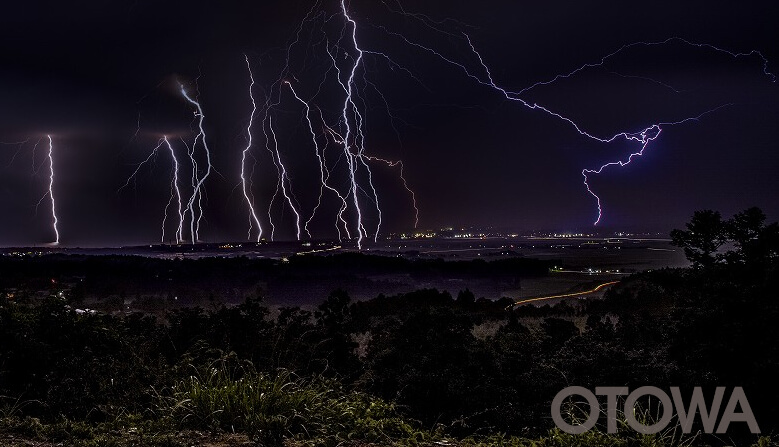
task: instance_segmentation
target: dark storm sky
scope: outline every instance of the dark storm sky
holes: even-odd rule
[[[48,2],[32,0],[4,6],[0,28],[0,142],[28,141],[25,145],[0,144],[0,245],[29,245],[53,240],[48,200],[34,208],[49,186],[45,141],[32,151],[40,137],[51,133],[55,147],[55,195],[64,245],[113,245],[159,241],[163,211],[169,198],[170,160],[161,152],[154,165],[145,166],[128,188],[116,192],[164,133],[192,139],[192,110],[174,89],[176,80],[199,89],[216,174],[208,179],[202,240],[244,240],[248,229],[247,210],[237,183],[250,108],[244,53],[251,59],[260,103],[284,66],[285,50],[312,1],[206,1]],[[587,2],[448,1],[402,2],[407,12],[423,14],[451,35],[433,31],[417,19],[397,14],[398,3],[367,0],[350,4],[362,49],[384,52],[416,77],[368,53],[360,73],[383,93],[383,100],[372,87],[365,88],[366,149],[370,154],[404,162],[406,179],[416,193],[421,228],[470,225],[536,229],[588,231],[597,214],[596,202],[582,184],[581,170],[623,158],[640,147],[620,141],[603,145],[578,135],[569,124],[511,101],[466,77],[463,71],[411,46],[384,30],[401,33],[482,74],[461,33],[468,33],[499,85],[515,91],[595,61],[627,43],[679,37],[737,52],[760,51],[769,60],[768,70],[779,73],[779,50],[776,46],[779,14],[770,2]],[[779,83],[772,83],[757,56],[734,58],[722,53],[672,42],[664,46],[632,48],[606,63],[522,96],[571,118],[588,132],[606,137],[624,130],[636,132],[654,123],[678,121],[724,104],[732,104],[693,122],[663,128],[662,135],[632,164],[590,177],[590,186],[602,197],[604,228],[665,231],[683,224],[695,209],[714,208],[728,215],[752,205],[761,206],[773,221],[779,218],[779,146],[775,139],[779,116]],[[294,189],[305,215],[309,215],[318,191],[318,177],[300,106],[288,96],[277,108],[280,150],[291,166]],[[412,227],[414,212],[395,170],[372,164],[383,211],[385,232]],[[309,26],[295,52],[291,72],[301,93],[310,97],[316,92],[317,67],[326,67],[326,55],[315,55],[316,31]],[[267,179],[269,160],[261,158],[253,191],[263,219],[276,181]],[[313,236],[334,237],[332,201],[312,225]],[[291,214],[277,210],[277,239],[293,237]],[[322,110],[338,111],[338,90],[320,92]],[[321,2],[326,15],[338,13],[338,3]],[[265,151],[262,131],[257,127],[255,152]],[[340,30],[344,24],[335,16],[327,26]]]

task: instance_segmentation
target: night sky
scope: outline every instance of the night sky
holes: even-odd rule
[[[598,213],[596,201],[582,183],[582,168],[595,169],[641,149],[641,144],[620,139],[604,144],[580,135],[569,122],[506,99],[499,91],[468,77],[462,67],[484,82],[488,76],[464,36],[468,35],[499,86],[514,92],[599,60],[627,43],[660,41],[677,37],[738,53],[761,52],[768,64],[757,55],[739,57],[674,40],[662,45],[629,47],[600,65],[522,93],[521,98],[565,116],[591,135],[606,138],[623,131],[638,132],[656,123],[680,121],[728,104],[697,119],[668,127],[628,167],[612,167],[588,178],[604,209],[599,230],[666,231],[684,224],[695,209],[715,208],[727,216],[750,206],[761,206],[772,221],[779,218],[779,145],[776,137],[779,120],[779,85],[770,74],[779,72],[778,11],[770,2],[538,2],[492,1],[479,2],[369,0],[346,3],[364,55],[355,80],[356,102],[363,118],[365,154],[403,162],[403,174],[416,195],[420,228],[483,226],[521,230],[590,231]],[[344,20],[338,1],[220,2],[109,1],[47,2],[33,0],[4,6],[0,21],[0,142],[0,186],[0,245],[34,245],[52,241],[51,210],[48,192],[48,135],[52,135],[55,170],[54,192],[62,244],[89,246],[160,242],[164,212],[171,196],[172,161],[165,151],[141,168],[126,188],[119,189],[165,134],[172,138],[182,162],[198,131],[194,108],[180,95],[179,82],[200,102],[215,172],[205,181],[201,241],[246,240],[250,219],[239,176],[251,109],[246,55],[256,81],[254,93],[258,106],[250,152],[257,160],[250,189],[266,239],[271,235],[267,208],[279,181],[263,134],[266,98],[275,104],[268,111],[302,219],[307,220],[318,200],[320,174],[303,107],[282,84],[287,80],[312,108],[318,143],[325,145],[331,186],[346,194],[351,186],[342,147],[328,135],[319,116],[343,136],[346,123],[338,121],[345,100],[328,48],[346,80],[357,53],[351,42],[352,26]],[[397,168],[369,162],[382,210],[382,233],[413,229],[415,212]],[[335,238],[339,202],[327,190],[309,228],[314,238]],[[276,240],[295,238],[295,214],[277,197],[272,211]],[[360,202],[367,234],[375,232],[377,217],[365,170],[358,170]],[[165,240],[175,239],[176,203],[169,207]],[[351,207],[343,215],[355,234],[357,213]],[[190,189],[191,168],[181,165],[183,186]],[[408,42],[435,49],[439,57]]]

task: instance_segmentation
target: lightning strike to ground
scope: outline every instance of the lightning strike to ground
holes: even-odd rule
[[[161,226],[162,230],[161,242],[165,243],[165,232],[168,215],[168,210],[175,198],[178,203],[178,217],[179,215],[178,225],[175,234],[177,244],[183,241],[183,227],[185,219],[182,206],[182,196],[179,181],[179,170],[180,164],[173,148],[166,135],[157,142],[157,144],[144,160],[136,166],[136,168],[126,181],[117,191],[118,192],[129,186],[130,182],[135,181],[141,168],[156,158],[161,147],[165,144],[170,154],[172,163],[171,188],[171,194],[164,210],[164,215]]]
[[[252,109],[247,127],[247,144],[242,152],[240,177],[243,195],[249,209],[249,227],[247,235],[247,239],[251,239],[253,227],[256,226],[257,230],[257,236],[256,241],[260,242],[262,236],[263,230],[254,207],[253,199],[250,195],[247,183],[252,183],[247,179],[246,170],[246,159],[249,154],[253,144],[253,136],[252,132],[253,122],[257,109],[257,105],[253,93],[255,82],[248,56],[245,55],[245,58],[250,79],[249,94],[252,106]]]
[[[54,187],[54,175],[53,146],[53,142],[51,136],[47,135],[49,142],[49,147],[48,156],[50,167],[50,174],[49,191],[48,193],[51,200],[51,212],[53,221],[52,225],[55,235],[55,239],[54,243],[59,244],[60,240],[60,236],[58,228],[58,218],[56,212],[55,204]]]
[[[190,230],[191,242],[194,244],[200,240],[200,236],[199,232],[203,213],[202,199],[203,195],[203,186],[210,175],[212,171],[211,154],[207,143],[205,130],[203,125],[205,117],[200,103],[196,100],[190,97],[183,85],[179,83],[181,95],[196,108],[195,117],[197,118],[199,131],[190,149],[190,156],[193,162],[193,191],[187,203],[186,209],[189,213],[190,217]],[[202,145],[206,156],[206,170],[202,177],[198,176],[197,164],[195,160],[195,152],[199,141]]]
[[[55,173],[53,157],[53,141],[51,136],[47,135],[49,142],[49,147],[47,157],[49,164],[49,181],[48,190],[44,196],[39,200],[38,205],[48,196],[50,200],[52,221],[52,227],[55,237],[54,244],[59,244],[60,240],[60,234],[58,228],[59,219],[56,213],[56,205],[54,191],[54,185]]]
[[[311,106],[299,96],[292,85],[289,81],[284,81],[295,98],[302,104],[305,109],[305,117],[314,147],[319,166],[320,178],[320,188],[316,206],[313,209],[310,216],[304,223],[304,228],[307,234],[311,237],[310,231],[308,227],[311,221],[315,216],[317,211],[321,204],[324,190],[325,188],[331,191],[338,197],[342,204],[337,217],[336,225],[339,241],[341,240],[341,234],[339,222],[342,223],[349,238],[348,225],[346,221],[343,217],[343,212],[347,207],[346,198],[336,189],[328,184],[330,173],[326,165],[324,157],[324,152],[320,147],[313,125],[311,118]]]
[[[165,208],[165,214],[162,225],[162,242],[165,243],[165,223],[167,219],[167,211],[175,196],[177,203],[178,224],[175,234],[176,242],[179,243],[184,240],[183,231],[183,227],[185,219],[181,190],[179,184],[179,163],[174,150],[167,136],[163,136],[163,141],[167,147],[171,156],[173,163],[173,173],[171,181],[171,196],[168,203]]]
[[[301,219],[300,215],[295,206],[292,198],[291,183],[289,179],[285,165],[283,164],[279,150],[278,140],[273,126],[272,117],[268,115],[268,122],[267,126],[271,133],[277,165],[280,169],[280,173],[279,180],[281,191],[290,208],[295,216],[295,220],[296,236],[297,240],[301,240],[301,227],[300,223]]]

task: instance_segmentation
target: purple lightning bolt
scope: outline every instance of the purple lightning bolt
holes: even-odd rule
[[[461,70],[469,78],[480,84],[495,90],[508,100],[516,102],[529,109],[539,111],[568,124],[579,134],[589,139],[602,143],[610,143],[621,140],[638,144],[640,149],[630,154],[625,161],[619,160],[606,163],[597,169],[584,169],[582,172],[585,188],[596,200],[599,214],[594,222],[595,226],[601,221],[602,215],[601,200],[592,190],[588,182],[588,174],[598,174],[607,168],[613,166],[625,166],[637,157],[641,156],[651,142],[659,137],[663,125],[669,126],[697,120],[703,116],[729,105],[725,104],[692,117],[673,122],[663,122],[652,124],[637,132],[623,131],[607,137],[598,136],[587,131],[574,120],[540,104],[523,99],[521,95],[541,85],[549,85],[561,79],[569,78],[588,68],[603,67],[610,58],[629,49],[640,46],[655,46],[667,44],[671,42],[679,42],[693,47],[707,49],[728,55],[734,58],[756,56],[761,60],[763,71],[774,83],[777,77],[768,70],[768,60],[757,50],[746,52],[734,52],[708,44],[694,43],[685,39],[674,37],[658,42],[639,42],[625,45],[603,57],[598,62],[585,64],[567,73],[558,75],[549,80],[539,82],[518,91],[510,91],[495,82],[489,68],[467,34],[462,33],[466,43],[478,62],[482,74],[476,74],[465,64],[444,55],[432,48],[411,40],[405,36],[382,27],[377,27],[390,35],[400,39],[410,46],[426,52]],[[673,87],[650,78],[643,78],[675,90]],[[425,22],[427,26],[439,31],[439,29]],[[409,18],[414,16],[404,12]]]

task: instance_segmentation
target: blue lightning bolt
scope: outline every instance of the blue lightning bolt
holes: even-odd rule
[[[540,85],[548,85],[560,79],[572,76],[588,67],[601,66],[605,63],[607,59],[628,48],[640,45],[648,46],[665,44],[676,40],[696,47],[712,49],[736,57],[758,55],[763,62],[764,73],[770,77],[772,82],[776,80],[775,76],[769,72],[767,66],[768,62],[759,51],[752,51],[748,53],[736,53],[706,44],[695,44],[681,38],[671,38],[664,41],[651,43],[641,42],[624,46],[603,58],[597,64],[586,64],[566,74],[557,76],[551,80],[539,82],[519,92],[511,92],[497,85],[493,79],[489,69],[467,35],[465,35],[468,44],[486,73],[486,81],[479,78],[479,82],[501,92],[507,99],[519,102],[526,107],[542,111],[568,123],[581,135],[593,140],[603,143],[610,143],[618,139],[622,139],[628,142],[636,142],[640,144],[640,150],[630,154],[625,161],[618,160],[606,163],[597,169],[583,169],[584,185],[588,192],[596,199],[598,214],[592,225],[597,225],[601,222],[603,212],[600,198],[590,187],[587,174],[600,174],[605,169],[612,166],[618,166],[623,167],[629,164],[637,157],[641,157],[649,144],[660,136],[663,125],[670,126],[697,120],[703,116],[730,105],[724,104],[704,112],[698,115],[673,122],[663,122],[652,124],[638,132],[622,131],[610,137],[598,137],[584,130],[573,120],[536,103],[532,104],[519,97],[520,94]]]
[[[571,77],[588,68],[601,67],[612,57],[631,48],[642,46],[656,46],[676,42],[699,48],[708,49],[736,58],[740,57],[757,56],[762,62],[763,73],[774,83],[777,77],[768,69],[768,60],[757,50],[746,52],[735,52],[708,44],[695,43],[675,36],[659,42],[638,42],[625,45],[603,57],[598,62],[585,64],[567,73],[558,75],[549,80],[537,82],[519,91],[510,91],[495,82],[489,68],[467,34],[462,34],[470,50],[475,57],[483,74],[477,75],[463,63],[446,56],[432,48],[411,40],[405,36],[380,26],[383,31],[402,40],[408,45],[431,54],[449,64],[460,69],[469,78],[482,85],[497,91],[508,100],[516,102],[529,109],[539,111],[568,124],[580,135],[601,143],[610,143],[621,140],[638,144],[640,149],[630,154],[625,161],[620,160],[609,162],[596,169],[584,169],[582,173],[586,190],[597,200],[598,214],[593,225],[600,223],[602,216],[601,198],[592,190],[588,182],[588,174],[598,174],[612,166],[624,167],[636,158],[641,156],[651,142],[659,137],[663,125],[668,126],[680,124],[690,121],[696,121],[703,116],[730,105],[725,104],[706,111],[698,115],[673,122],[661,122],[652,124],[639,131],[621,131],[611,136],[598,136],[586,130],[574,120],[540,104],[523,99],[521,95],[541,85],[549,85],[559,80]],[[659,83],[676,91],[673,87],[650,78],[645,79]]]

